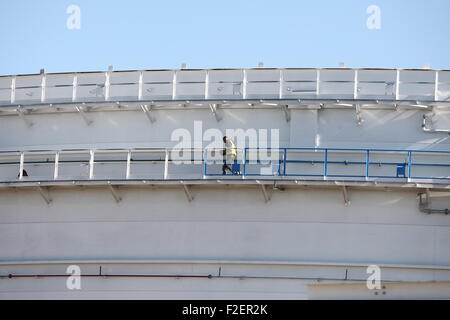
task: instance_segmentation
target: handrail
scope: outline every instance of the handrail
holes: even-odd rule
[[[159,70],[87,72],[79,73],[61,73],[32,75],[0,76],[0,105],[17,105],[63,103],[107,102],[134,101],[227,100],[278,99],[318,99],[323,98],[346,99],[368,99],[401,101],[405,100],[416,101],[450,101],[450,94],[446,89],[450,83],[450,70],[370,69],[259,69]]]
[[[407,179],[425,179],[450,180],[450,151],[436,150],[389,149],[353,148],[301,148],[288,147],[284,148],[238,148],[237,156],[234,162],[239,167],[234,174],[243,178],[253,176],[294,177],[316,177],[325,179],[342,178],[353,178],[370,179],[374,178]],[[113,148],[85,149],[81,148],[52,150],[20,150],[0,151],[0,181],[5,181],[5,175],[9,175],[9,180],[29,180],[33,178],[33,172],[24,178],[23,171],[31,166],[41,166],[47,168],[47,173],[53,165],[53,180],[61,179],[61,168],[69,164],[86,164],[85,180],[96,180],[97,174],[96,168],[100,165],[110,165],[121,164],[127,167],[122,171],[116,169],[106,174],[119,175],[125,179],[132,178],[133,164],[147,164],[158,163],[164,165],[163,171],[155,167],[150,170],[164,179],[169,179],[169,165],[182,165],[186,173],[192,174],[205,179],[209,176],[222,176],[221,170],[217,169],[217,165],[223,165],[225,159],[221,153],[215,158],[211,158],[211,152],[222,148]],[[274,167],[276,171],[255,171],[268,166]],[[260,157],[264,151],[271,156]],[[175,169],[175,175],[184,175]],[[201,169],[191,165],[202,165]],[[145,154],[153,154],[158,156],[145,156]],[[181,159],[176,156],[180,154],[184,155]],[[19,173],[17,179],[11,178]]]
[[[450,151],[430,150],[394,149],[382,149],[350,148],[305,148],[245,148],[243,152],[244,156],[241,162],[243,166],[243,176],[256,176],[267,175],[271,176],[275,175],[280,176],[311,176],[327,178],[332,177],[373,178],[382,178],[425,179],[429,179],[450,180],[450,173],[446,176],[427,176],[425,177],[412,175],[412,167],[450,167],[450,163],[440,163],[412,162],[413,154],[424,155],[437,155],[450,156]],[[276,153],[281,154],[281,158],[272,159],[270,163],[278,165],[278,171],[274,174],[248,173],[248,166],[262,163],[257,159],[249,160],[249,154],[264,151],[270,151],[270,153]],[[323,165],[323,174],[312,174],[288,173],[286,168],[288,163],[307,164],[319,164]],[[360,174],[330,174],[329,169],[329,165],[364,165],[364,173]],[[365,161],[350,161],[346,160],[342,161],[330,160],[329,154],[335,152],[342,153],[360,153],[360,155],[365,157]],[[319,160],[315,159],[311,160],[289,160],[287,156],[289,152],[295,152],[299,153],[307,152],[314,153],[320,152],[323,153],[323,159]],[[396,175],[372,175],[369,173],[371,165],[386,166],[396,166],[397,171]],[[370,161],[370,155],[386,154],[407,157],[402,161]],[[208,174],[205,162],[204,175],[219,175],[217,174]]]

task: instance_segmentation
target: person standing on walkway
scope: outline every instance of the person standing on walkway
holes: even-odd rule
[[[237,157],[237,150],[236,145],[233,141],[233,140],[225,136],[224,135],[223,140],[223,141],[225,148],[223,149],[224,163],[222,167],[222,171],[223,175],[227,175],[226,174],[227,169],[229,172],[233,174],[233,172],[230,166],[230,164],[234,163]]]

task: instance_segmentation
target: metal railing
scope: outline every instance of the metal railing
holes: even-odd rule
[[[0,105],[13,105],[123,101],[221,100],[280,99],[353,99],[432,101],[450,101],[450,71],[381,69],[262,69],[163,70],[143,71],[118,71],[7,76],[0,77]]]
[[[344,148],[282,148],[278,149],[262,148],[244,148],[237,160],[234,161],[234,170],[232,174],[245,177],[249,176],[294,177],[305,177],[331,179],[353,178],[374,179],[411,179],[450,180],[450,151],[413,150],[391,149],[366,149]],[[218,169],[223,164],[223,160],[212,160],[205,151],[204,176],[222,176]]]
[[[113,148],[115,149],[74,149],[52,150],[8,151],[0,151],[0,181],[34,181],[95,180],[160,179],[168,179],[169,166],[176,163],[177,170],[173,170],[175,174],[191,173],[186,168],[186,163],[192,165],[196,164],[201,166],[203,154],[202,149],[137,148],[131,149]],[[172,157],[181,152],[185,154],[183,160],[175,161]]]
[[[199,149],[141,148],[133,149],[76,149],[20,151],[0,151],[0,182],[43,181],[159,180],[207,179],[223,175],[224,161],[228,161],[228,168],[225,177],[245,179],[245,178],[266,177],[273,179],[294,179],[345,180],[390,179],[395,181],[420,180],[438,180],[443,182],[450,181],[450,151],[373,149],[315,148],[291,148],[265,149],[249,148],[239,149],[235,160],[223,156],[222,149]]]

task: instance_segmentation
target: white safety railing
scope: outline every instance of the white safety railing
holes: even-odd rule
[[[138,148],[136,149],[75,149],[24,151],[6,151],[0,152],[0,182],[21,181],[55,181],[72,180],[76,181],[97,180],[160,179],[168,179],[170,174],[176,178],[201,178],[203,174],[203,149],[174,149],[152,148]]]
[[[186,149],[139,148],[135,149],[77,149],[26,151],[0,151],[0,182],[36,181],[147,180],[163,180],[204,179],[222,176],[226,158],[228,168],[226,174],[233,178],[271,177],[275,179],[306,179],[345,180],[389,179],[397,181],[398,179],[435,180],[446,184],[450,183],[450,151],[370,149],[306,148],[256,149],[246,148],[237,150],[237,157],[232,160],[222,154],[223,149]]]
[[[5,76],[0,77],[0,105],[9,105],[92,102],[199,100],[238,100],[261,99],[348,99],[432,101],[450,101],[450,71],[421,70],[369,69],[262,69],[183,70],[121,71]]]

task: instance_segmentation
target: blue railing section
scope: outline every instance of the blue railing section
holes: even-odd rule
[[[450,180],[450,151],[422,150],[338,148],[246,148],[238,150],[238,158],[230,166],[233,172],[226,175],[234,175],[243,177],[250,176],[319,177],[326,178],[356,178],[417,179]],[[204,152],[204,176],[223,176],[221,167],[224,163],[223,159],[218,160],[208,158],[209,149]],[[263,152],[272,155],[271,160],[261,160],[259,154]]]

